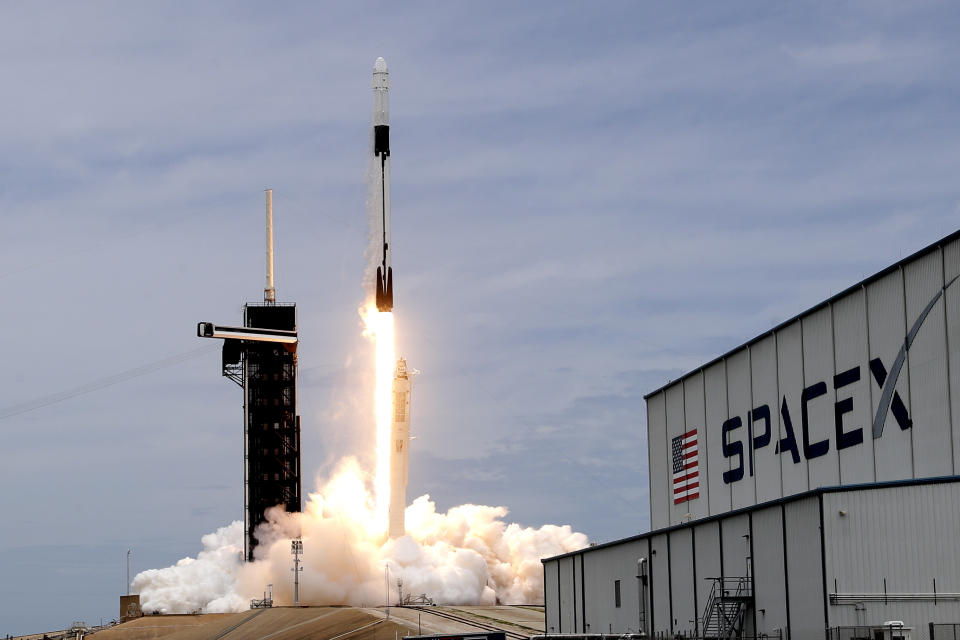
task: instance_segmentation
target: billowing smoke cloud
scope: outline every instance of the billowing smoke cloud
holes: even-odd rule
[[[202,610],[206,612],[233,612],[248,608],[250,602],[238,594],[235,587],[238,573],[243,564],[243,521],[235,522],[201,538],[203,548],[195,559],[186,557],[171,567],[144,571],[135,577],[134,588],[143,590],[144,595],[149,594],[146,600],[142,600],[144,610],[151,611],[186,613]]]
[[[367,489],[368,480],[354,459],[346,459],[322,489],[310,495],[303,514],[287,514],[278,509],[269,514],[269,524],[261,527],[255,562],[242,564],[242,522],[236,522],[202,538],[203,549],[195,559],[187,558],[168,568],[142,572],[133,580],[144,610],[177,613],[196,611],[241,611],[249,608],[250,598],[260,598],[267,584],[273,584],[275,603],[293,604],[290,540],[301,533],[304,549],[300,594],[301,604],[371,606],[384,604],[388,589],[391,604],[397,602],[397,579],[402,580],[403,594],[424,595],[441,604],[518,604],[543,602],[541,558],[583,548],[588,538],[566,526],[545,525],[537,529],[506,523],[507,508],[464,504],[441,514],[427,495],[419,497],[406,509],[407,536],[391,541],[375,523],[373,501]]]

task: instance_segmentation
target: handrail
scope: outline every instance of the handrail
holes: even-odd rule
[[[714,630],[717,638],[730,637],[736,628],[737,623],[744,611],[743,599],[753,597],[751,576],[732,577],[722,576],[705,578],[712,581],[712,585],[703,614],[702,623],[704,636],[711,637]],[[730,611],[729,606],[734,606],[736,610]]]

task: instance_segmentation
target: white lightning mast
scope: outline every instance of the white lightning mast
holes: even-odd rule
[[[272,189],[266,189],[266,283],[264,293],[264,302],[275,303],[274,272],[273,230],[273,206]]]

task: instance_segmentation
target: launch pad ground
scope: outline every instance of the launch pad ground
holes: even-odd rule
[[[492,627],[505,632],[508,638],[518,639],[544,633],[544,614],[543,607],[523,606],[439,606],[437,607],[407,607],[390,609],[391,620],[413,628],[413,634],[422,635],[449,633],[475,632],[479,629],[488,630]],[[383,616],[383,609],[378,609],[378,614]]]
[[[519,606],[437,606],[431,607],[352,608],[348,607],[279,607],[232,614],[167,615],[150,615],[119,625],[89,633],[85,636],[97,640],[318,640],[395,640],[407,635],[474,632],[481,630],[503,630],[509,640],[518,640],[543,632],[543,608]],[[63,638],[62,632],[46,634],[52,640]]]

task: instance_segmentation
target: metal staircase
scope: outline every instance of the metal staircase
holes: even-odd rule
[[[752,607],[754,602],[751,577],[731,577],[709,578],[713,583],[701,621],[702,638],[719,639],[739,638],[742,634],[747,611]]]

